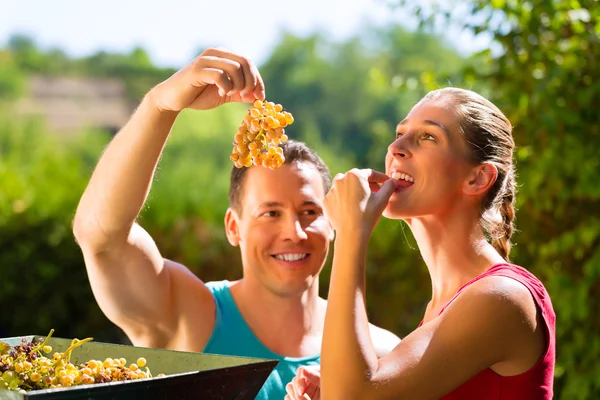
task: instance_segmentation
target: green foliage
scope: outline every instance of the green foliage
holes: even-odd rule
[[[21,71],[15,63],[15,58],[11,52],[0,50],[0,102],[11,101],[16,99],[23,95],[25,88],[25,84],[24,77]]]
[[[518,147],[516,157],[519,172],[518,229],[514,260],[536,273],[544,282],[552,297],[557,317],[557,341],[556,398],[575,399],[599,398],[600,394],[600,307],[598,301],[600,294],[600,191],[598,184],[600,132],[600,118],[597,110],[600,98],[600,3],[594,0],[570,1],[565,0],[520,2],[512,0],[487,2],[474,0],[468,3],[465,19],[450,11],[457,3],[435,2],[432,8],[426,10],[417,2],[403,1],[420,12],[424,26],[445,16],[450,24],[462,25],[476,33],[484,33],[492,38],[494,51],[486,50],[477,55],[477,62],[486,66],[481,70],[470,69],[464,73],[490,89],[487,94],[507,115],[514,125],[514,136]]]
[[[47,76],[56,76],[65,75],[103,78],[107,77],[121,79],[125,84],[128,98],[137,104],[149,89],[173,74],[175,70],[168,68],[158,68],[153,65],[146,51],[139,47],[135,48],[128,54],[117,54],[100,51],[90,56],[79,59],[70,59],[62,50],[54,49],[43,51],[37,47],[33,39],[23,35],[13,35],[9,40],[7,49],[0,49],[0,61],[4,61],[2,54],[10,54],[14,60],[15,68],[19,73],[36,74]],[[3,64],[0,68],[0,99],[3,92],[3,70],[8,67]]]
[[[435,71],[451,75],[460,69],[462,59],[434,36],[417,33],[410,33],[398,27],[391,26],[386,28],[366,30],[364,34],[342,43],[331,42],[319,33],[304,39],[285,34],[271,56],[261,68],[269,99],[281,103],[295,115],[296,121],[289,129],[291,137],[298,137],[311,144],[319,137],[350,160],[355,159],[355,165],[381,168],[386,147],[393,135],[396,125],[418,99],[418,93],[403,93],[400,89],[405,85],[416,84],[422,70],[431,68]]]
[[[140,48],[136,48],[129,54],[111,54],[104,52],[99,52],[91,56],[75,61],[72,67],[75,73],[96,77],[108,77],[121,79],[125,83],[128,96],[132,101],[139,102],[150,88],[172,75],[175,71],[168,68],[158,68],[152,65],[146,51]]]
[[[72,237],[70,224],[78,199],[86,183],[87,174],[85,166],[80,158],[70,153],[53,141],[45,132],[43,125],[40,121],[13,118],[6,107],[0,113],[0,237],[0,266],[2,273],[0,280],[0,298],[6,309],[0,316],[0,336],[30,334],[46,334],[52,326],[59,331],[82,337],[91,332],[101,338],[121,340],[120,336],[100,311],[93,298],[82,263],[81,254]]]
[[[3,273],[0,282],[0,293],[3,304],[19,304],[17,308],[0,316],[0,336],[37,333],[42,334],[54,327],[61,336],[93,336],[98,340],[121,342],[127,339],[102,315],[92,296],[82,257],[71,232],[71,222],[77,205],[97,160],[110,138],[105,132],[86,132],[74,139],[64,139],[47,134],[42,120],[9,118],[9,111],[0,115],[0,261]],[[223,219],[227,197],[231,144],[233,135],[246,110],[245,106],[230,105],[208,112],[183,112],[176,124],[172,139],[166,149],[150,199],[140,219],[143,226],[155,237],[165,256],[183,262],[205,279],[232,279],[239,275],[236,249],[230,248],[223,234]]]

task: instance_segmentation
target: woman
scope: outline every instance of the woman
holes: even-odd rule
[[[552,399],[555,356],[555,316],[549,296],[540,281],[524,269],[509,263],[510,240],[513,230],[515,178],[511,124],[497,107],[475,92],[448,87],[428,93],[397,126],[396,140],[389,146],[386,158],[386,174],[368,170],[353,170],[337,177],[325,201],[326,212],[337,232],[322,351],[320,397],[326,399]],[[406,221],[416,239],[432,280],[432,296],[420,326],[405,338],[388,356],[377,359],[369,336],[365,303],[365,259],[370,236],[381,215]],[[315,393],[315,382],[299,375],[287,388],[291,398],[300,398],[306,392]]]

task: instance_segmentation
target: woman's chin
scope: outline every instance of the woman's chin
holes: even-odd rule
[[[383,210],[382,216],[388,219],[400,219],[397,212],[389,205]]]
[[[392,202],[388,203],[387,207],[383,210],[382,216],[388,219],[398,220],[403,219],[403,220],[411,216],[407,213],[407,209],[396,202]]]

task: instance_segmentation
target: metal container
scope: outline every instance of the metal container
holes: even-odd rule
[[[126,358],[129,365],[140,357],[145,357],[153,378],[128,381],[92,384],[72,387],[30,391],[26,394],[0,389],[0,399],[20,400],[24,399],[57,400],[75,399],[96,400],[146,399],[150,400],[167,399],[171,400],[186,399],[225,399],[232,400],[253,399],[277,364],[278,360],[271,360],[166,350],[96,342],[91,341],[72,350],[71,360],[72,364],[80,364],[92,359],[101,360],[108,358]],[[60,338],[51,338],[48,343],[53,348],[53,352],[63,352],[70,346],[71,340]],[[23,337],[13,337],[0,340],[12,346],[20,344]],[[41,336],[24,336],[28,341],[37,339]],[[165,377],[155,377],[163,372]]]

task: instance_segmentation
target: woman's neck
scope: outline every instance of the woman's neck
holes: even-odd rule
[[[468,216],[463,212],[454,212],[442,217],[413,218],[408,222],[416,239],[423,258],[428,268],[432,282],[432,299],[429,309],[435,309],[440,307],[452,297],[462,285],[484,272],[494,264],[505,262],[492,245],[488,243],[479,224],[479,215]]]

